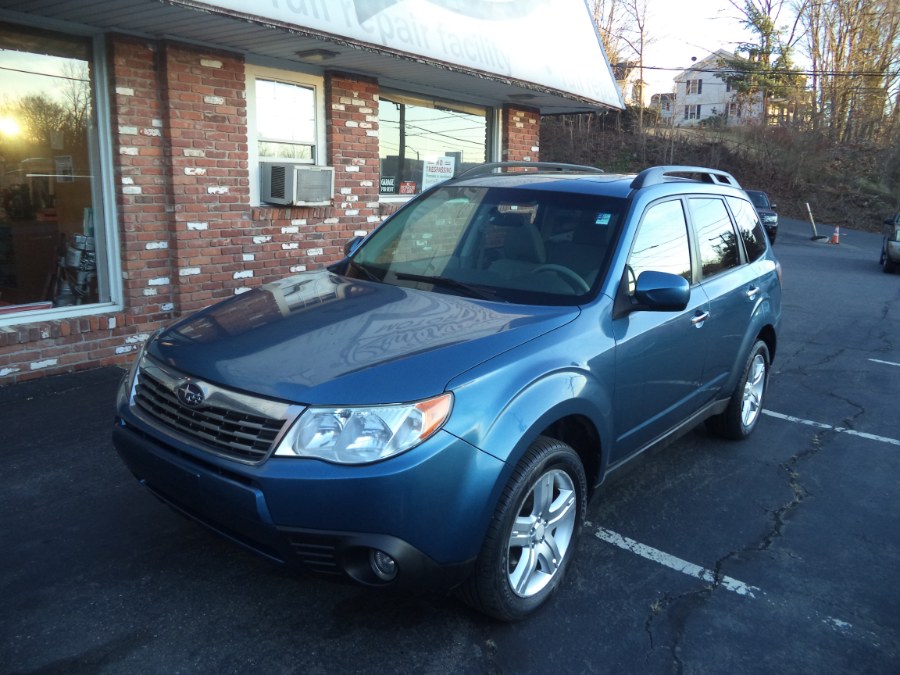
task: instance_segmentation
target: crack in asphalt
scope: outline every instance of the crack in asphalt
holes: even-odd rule
[[[671,656],[674,672],[683,673],[683,665],[679,653],[685,627],[689,616],[709,600],[725,578],[724,568],[728,561],[739,558],[745,554],[769,550],[777,539],[782,537],[789,515],[798,509],[811,493],[802,482],[799,466],[819,453],[828,437],[836,434],[833,430],[822,430],[814,433],[807,447],[778,466],[786,475],[792,497],[776,509],[764,509],[771,516],[772,526],[756,543],[726,554],[716,561],[713,571],[714,581],[703,589],[673,596],[666,593],[650,607],[650,611],[644,623],[644,630],[648,636],[651,652],[666,641],[658,638],[658,618],[663,615],[667,616],[673,632],[667,648]],[[858,417],[864,414],[865,408],[845,398],[832,394],[836,398],[857,409],[856,413],[843,419],[844,426],[852,428]]]
[[[718,584],[714,583],[702,589],[672,596],[666,593],[650,607],[650,611],[644,625],[644,629],[648,636],[651,652],[656,648],[653,625],[656,617],[664,614],[668,616],[674,634],[670,644],[666,648],[671,657],[673,665],[673,672],[679,675],[684,672],[684,666],[680,657],[680,647],[687,622],[690,616],[710,598]]]

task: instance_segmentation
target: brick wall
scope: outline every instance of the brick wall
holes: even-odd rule
[[[502,137],[501,141],[502,157],[503,161],[539,161],[540,112],[524,108],[505,106],[502,111]]]
[[[0,329],[0,385],[45,375],[129,362],[146,337],[162,323],[253,287],[299,271],[321,267],[342,257],[344,242],[375,227],[396,205],[379,203],[378,122],[378,82],[342,72],[325,73],[327,162],[335,168],[335,197],[330,207],[250,207],[246,98],[243,60],[238,56],[168,42],[109,35],[108,50],[112,138],[120,252],[124,300],[124,310],[87,317],[28,323]],[[524,108],[503,108],[502,159],[538,160],[539,113]]]

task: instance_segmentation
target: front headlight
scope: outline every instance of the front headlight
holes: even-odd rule
[[[420,444],[439,430],[449,416],[452,406],[452,394],[446,393],[437,397],[416,403],[363,407],[310,407],[303,412],[275,450],[274,456],[315,458],[342,464],[358,464],[374,462],[406,451]]]
[[[764,218],[764,222],[769,223],[777,223],[778,219],[778,215],[766,215]]]

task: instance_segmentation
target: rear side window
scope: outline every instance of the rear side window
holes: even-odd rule
[[[697,238],[703,277],[707,278],[736,267],[740,264],[739,243],[727,209],[723,200],[719,198],[691,198],[688,203]]]
[[[754,208],[747,202],[740,199],[729,197],[728,202],[735,217],[736,223],[747,254],[748,260],[752,262],[760,258],[766,250],[766,234]]]

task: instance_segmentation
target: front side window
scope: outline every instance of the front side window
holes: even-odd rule
[[[57,307],[92,304],[111,300],[106,262],[106,240],[99,205],[94,202],[99,190],[99,173],[93,141],[98,137],[94,109],[92,40],[0,23],[0,158],[0,318]]]
[[[698,241],[702,273],[705,279],[739,265],[740,261],[739,244],[730,217],[723,201],[718,198],[693,198],[689,200],[691,215]]]
[[[652,205],[645,213],[634,241],[628,263],[630,272],[629,291],[633,293],[633,285],[642,272],[649,270],[668,273],[684,277],[687,281],[692,281],[690,251],[686,221],[681,201],[673,200]]]
[[[489,138],[489,109],[463,104],[429,100],[398,94],[383,94],[380,99],[378,116],[379,126],[380,189],[381,195],[415,195],[467,169],[487,161]]]

